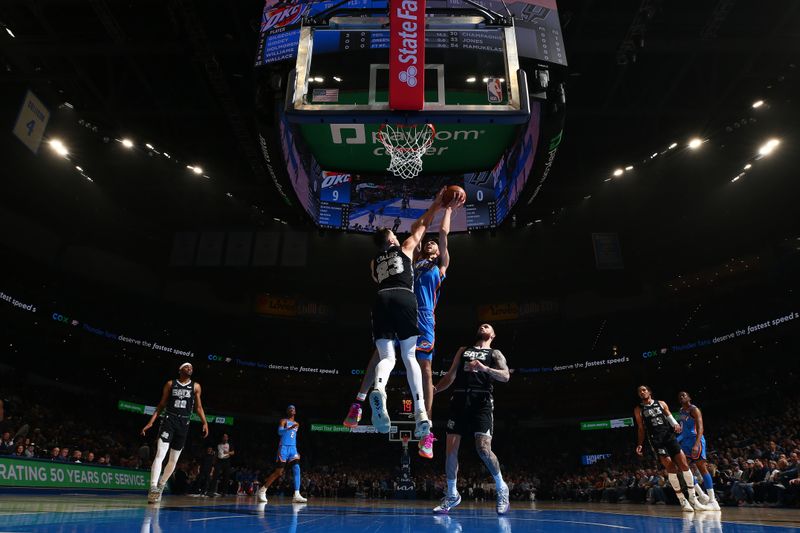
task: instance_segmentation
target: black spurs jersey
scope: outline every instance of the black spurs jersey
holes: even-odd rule
[[[185,384],[181,384],[178,379],[173,379],[172,385],[167,403],[166,410],[168,413],[188,418],[194,410],[194,384],[192,380]]]
[[[641,415],[643,420],[643,424],[647,435],[657,440],[674,433],[673,427],[670,423],[666,414],[658,401],[653,400],[650,405],[640,404]]]
[[[378,282],[378,290],[401,288],[407,289],[413,291],[414,274],[411,259],[403,252],[401,247],[397,246],[392,246],[379,254],[374,258],[373,271],[375,278]]]
[[[469,363],[474,360],[478,360],[485,365],[491,368],[495,368],[492,348],[482,348],[468,347],[462,352],[457,369],[454,384],[456,391],[477,392],[492,392],[493,388],[491,376],[487,373],[470,370]]]

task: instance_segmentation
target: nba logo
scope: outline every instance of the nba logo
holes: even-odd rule
[[[487,97],[489,103],[502,103],[503,99],[502,82],[500,78],[488,78],[487,83]]]

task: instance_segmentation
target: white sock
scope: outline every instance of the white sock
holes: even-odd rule
[[[407,373],[407,377],[416,412],[426,412],[422,382],[421,368],[416,358],[416,352],[417,336],[413,336],[400,341],[400,348],[401,354]]]
[[[375,375],[375,388],[385,392],[386,385],[396,362],[395,356],[394,343],[388,339],[378,339],[374,342],[380,355],[380,360],[376,366]]]
[[[294,491],[294,496],[299,496],[301,495],[299,491],[295,490],[297,491]]]
[[[267,487],[263,486],[259,488],[258,492],[264,494],[265,494],[267,489],[265,488]]]
[[[691,497],[694,493],[694,477],[691,471],[682,471],[682,476],[687,487],[687,491]]]
[[[457,479],[447,479],[447,496],[452,497],[456,495],[457,491],[456,487],[457,481]]]
[[[499,472],[495,475],[493,475],[494,480],[497,488],[499,489],[504,483],[501,472]]]
[[[682,491],[678,477],[677,473],[668,473],[668,480],[674,491],[676,496],[681,503],[686,499]]]
[[[712,501],[714,501],[715,500],[714,489],[708,489],[707,492],[707,494]]]
[[[169,449],[169,443],[164,442],[159,438],[157,442],[156,454],[151,467],[151,475],[150,482],[151,488],[156,488],[157,486],[161,471],[163,461],[166,456]]]
[[[365,401],[367,396],[366,393],[363,393],[359,392],[356,397],[356,400],[359,401]]]

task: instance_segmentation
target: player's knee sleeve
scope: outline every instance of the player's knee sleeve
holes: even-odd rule
[[[390,359],[394,360],[395,358],[394,342],[389,339],[377,339],[375,343],[379,353],[381,360],[386,359]]]

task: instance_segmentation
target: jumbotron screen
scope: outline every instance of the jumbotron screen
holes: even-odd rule
[[[387,173],[379,176],[351,174],[325,170],[318,165],[300,137],[294,134],[286,118],[281,121],[281,143],[290,180],[300,203],[320,227],[365,232],[371,232],[380,227],[388,227],[400,232],[408,232],[416,219],[425,211],[440,188],[446,185],[460,185],[468,195],[465,206],[455,212],[451,221],[451,231],[492,228],[500,224],[514,205],[525,186],[532,169],[540,134],[540,105],[536,102],[531,102],[531,121],[523,126],[517,139],[491,170],[452,176],[438,176],[422,175],[410,180],[405,180]],[[436,231],[441,221],[438,217],[430,229]]]

